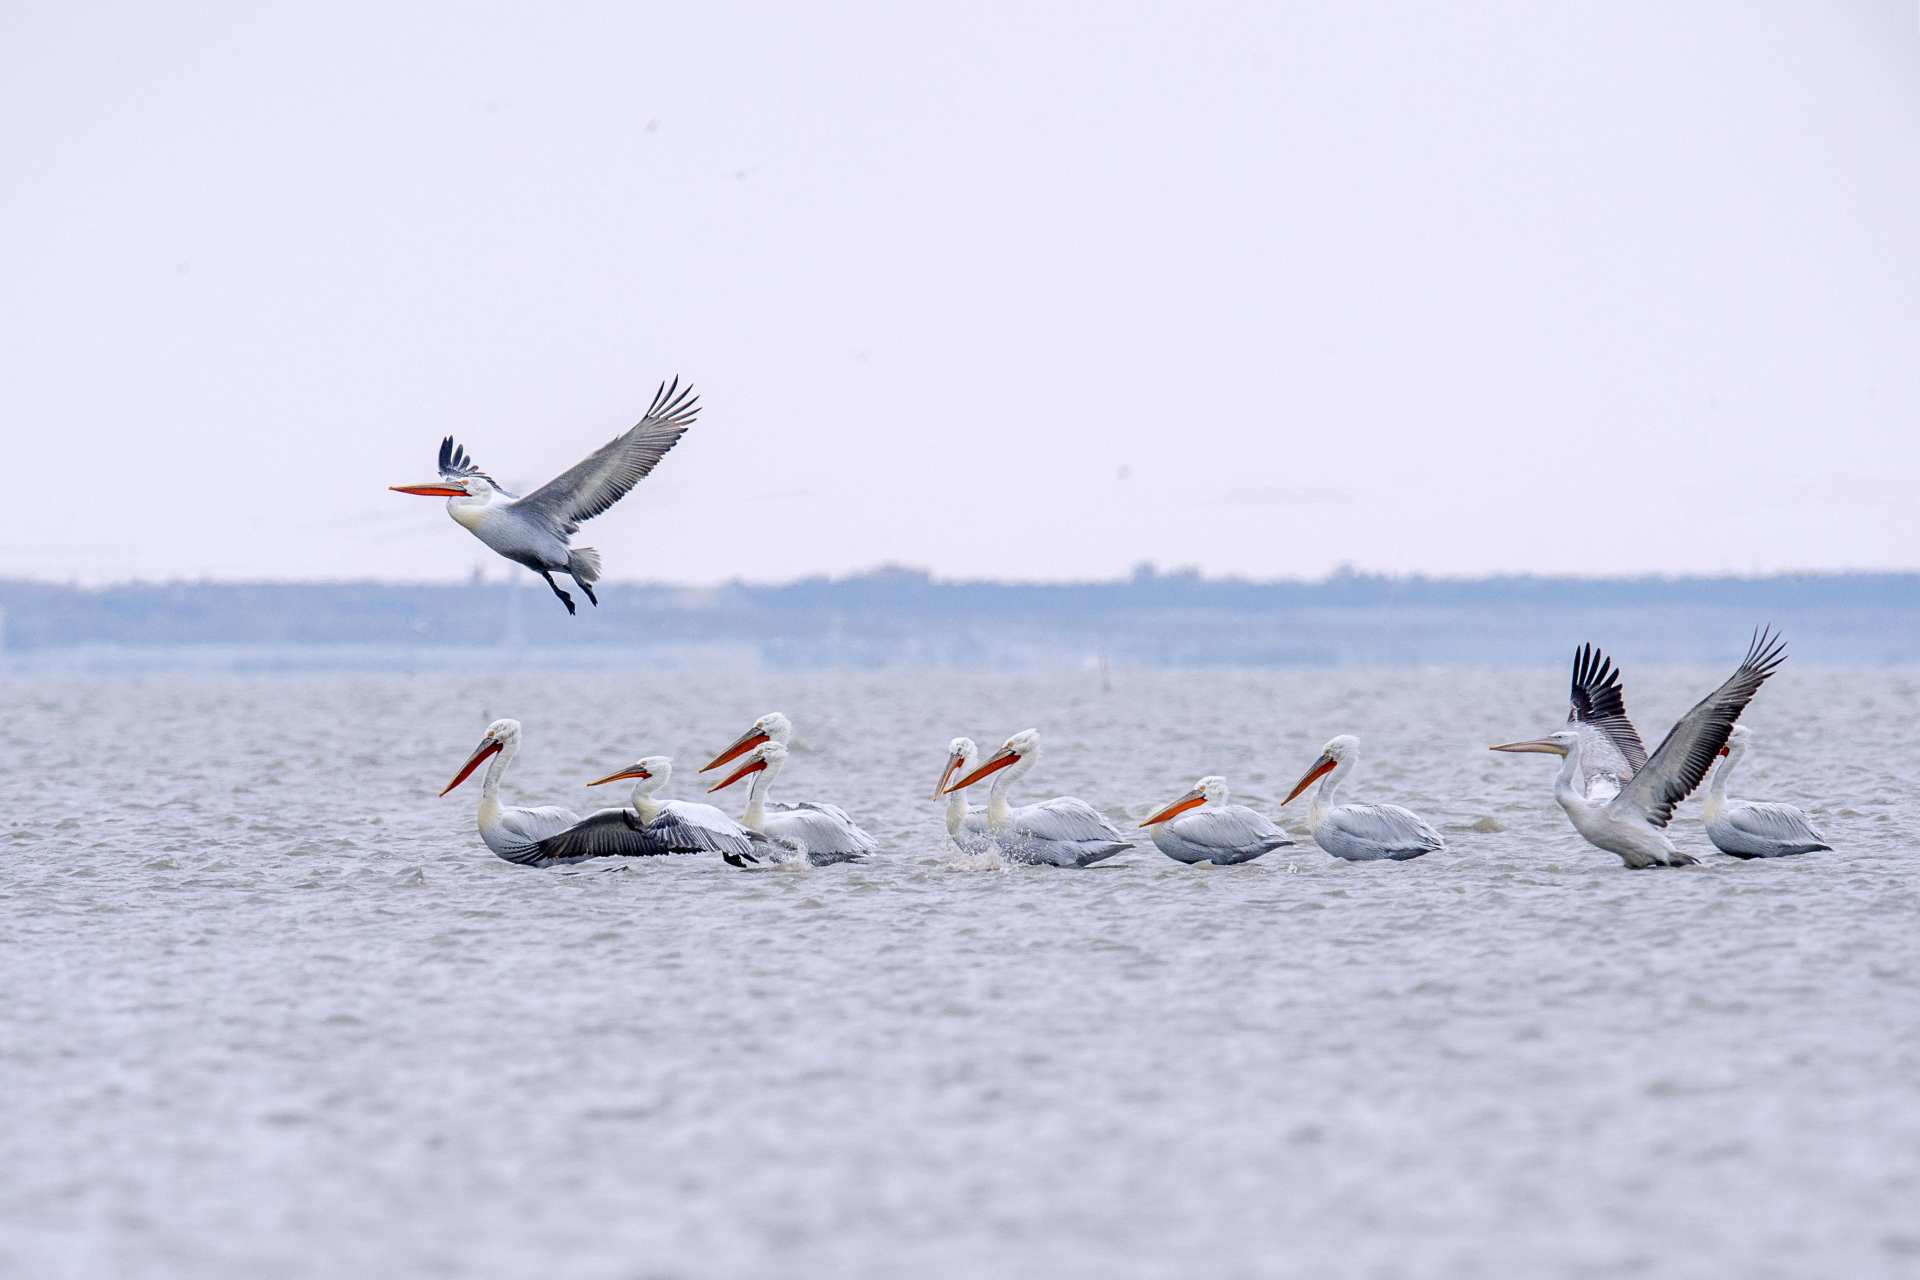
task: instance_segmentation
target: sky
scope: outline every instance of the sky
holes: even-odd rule
[[[1258,577],[1316,576],[1339,566],[1424,574],[1705,572],[1920,566],[1920,12],[1913,3],[1012,4],[94,5],[12,2],[0,13],[0,458],[7,475],[0,575],[95,582],[140,578],[452,579],[513,573],[429,501],[385,489],[431,478],[439,438],[451,433],[508,485],[536,486],[635,421],[664,377],[692,379],[704,413],[651,479],[580,533],[618,580],[770,580],[904,563],[948,576],[1057,580],[1121,575],[1139,562]]]

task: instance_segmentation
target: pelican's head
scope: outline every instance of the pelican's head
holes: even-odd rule
[[[495,754],[509,747],[516,746],[521,734],[521,723],[511,718],[496,720],[487,727],[479,744],[457,774],[439,794],[444,796],[463,783],[481,764]]]
[[[1577,741],[1577,735],[1573,730],[1563,729],[1541,738],[1491,746],[1489,750],[1513,753],[1543,753],[1566,757],[1571,753]]]
[[[946,793],[961,790],[991,775],[1015,766],[1027,766],[1037,757],[1039,749],[1039,735],[1037,730],[1031,729],[1014,734],[987,760],[945,788]]]
[[[785,746],[791,742],[792,728],[790,720],[782,713],[775,711],[761,716],[731,744],[702,768],[700,772],[707,772],[726,764],[758,746],[770,742]]]
[[[1310,786],[1313,782],[1356,759],[1360,742],[1354,735],[1339,735],[1328,741],[1315,761],[1297,783],[1282,804],[1289,803]]]
[[[777,771],[787,760],[787,748],[778,741],[767,740],[747,750],[739,766],[731,774],[708,788],[709,793],[724,789],[750,775],[764,771]]]
[[[486,498],[494,491],[494,487],[485,476],[478,472],[459,476],[445,476],[436,480],[417,484],[389,485],[391,491],[421,496],[431,496],[451,498]]]
[[[956,737],[951,742],[948,749],[946,766],[933,792],[933,798],[938,798],[946,792],[947,784],[955,775],[972,771],[978,759],[978,748],[970,738]]]
[[[1737,723],[1731,726],[1728,741],[1721,749],[1718,754],[1725,757],[1731,757],[1745,749],[1750,743],[1751,731],[1745,725]]]
[[[587,786],[597,786],[628,779],[635,780],[642,790],[649,793],[662,787],[671,775],[671,757],[657,755],[645,757],[613,773],[590,782]]]
[[[1167,805],[1139,824],[1142,828],[1166,822],[1187,812],[1207,804],[1221,804],[1228,799],[1229,791],[1225,778],[1215,775],[1200,778],[1187,793]]]

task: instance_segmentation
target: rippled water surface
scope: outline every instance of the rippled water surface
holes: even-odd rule
[[[578,1275],[830,1273],[1891,1274],[1920,1266],[1920,888],[1913,861],[1920,677],[1789,666],[1748,714],[1758,742],[1735,791],[1807,804],[1838,849],[1801,858],[1632,874],[1575,839],[1549,795],[1554,761],[1488,754],[1485,744],[1553,729],[1565,709],[1560,671],[1095,675],[269,677],[0,681],[8,731],[1,781],[0,1274],[530,1274],[544,1262]],[[649,751],[692,765],[776,707],[799,726],[784,794],[841,801],[887,846],[869,866],[749,874],[704,859],[536,872],[495,860],[474,833],[475,786],[435,799],[493,716],[520,717],[527,743],[505,789],[509,802],[596,805],[581,783]],[[1149,846],[1092,872],[957,866],[929,793],[954,733],[992,743],[1030,725],[1046,735],[1032,795],[1077,794],[1132,822],[1217,770],[1304,841],[1244,868],[1183,868]],[[1305,843],[1303,813],[1275,806],[1329,735],[1363,737],[1351,798],[1401,801],[1439,825],[1450,848],[1410,865],[1343,865]],[[1651,740],[1724,671],[1631,670],[1629,705]],[[1694,801],[1675,825],[1681,846],[1709,854]]]

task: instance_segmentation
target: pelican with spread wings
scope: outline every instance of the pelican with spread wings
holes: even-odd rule
[[[1683,717],[1649,757],[1626,718],[1617,676],[1591,647],[1583,646],[1575,661],[1573,713],[1568,727],[1543,738],[1494,746],[1493,751],[1551,753],[1563,757],[1554,795],[1578,833],[1592,845],[1618,855],[1629,868],[1690,865],[1698,860],[1676,849],[1666,831],[1675,807],[1697,788],[1728,741],[1735,723],[1762,685],[1786,659],[1784,640],[1764,628],[1754,635],[1744,660],[1731,676]],[[1616,758],[1631,767],[1624,779],[1615,773]],[[1587,702],[1583,712],[1583,670]],[[1632,765],[1637,752],[1643,763]]]
[[[696,418],[699,406],[691,386],[681,390],[676,379],[671,385],[663,383],[642,420],[576,465],[522,498],[509,492],[483,471],[449,435],[440,446],[437,482],[390,486],[395,492],[446,498],[448,515],[500,555],[538,572],[572,615],[576,609],[571,595],[553,581],[553,572],[566,572],[597,608],[593,585],[603,574],[599,554],[592,548],[569,545],[580,524],[606,511],[650,473]]]

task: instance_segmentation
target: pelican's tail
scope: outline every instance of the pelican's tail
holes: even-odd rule
[[[596,582],[602,577],[602,567],[599,553],[595,549],[588,547],[569,548],[568,574],[584,585]]]

